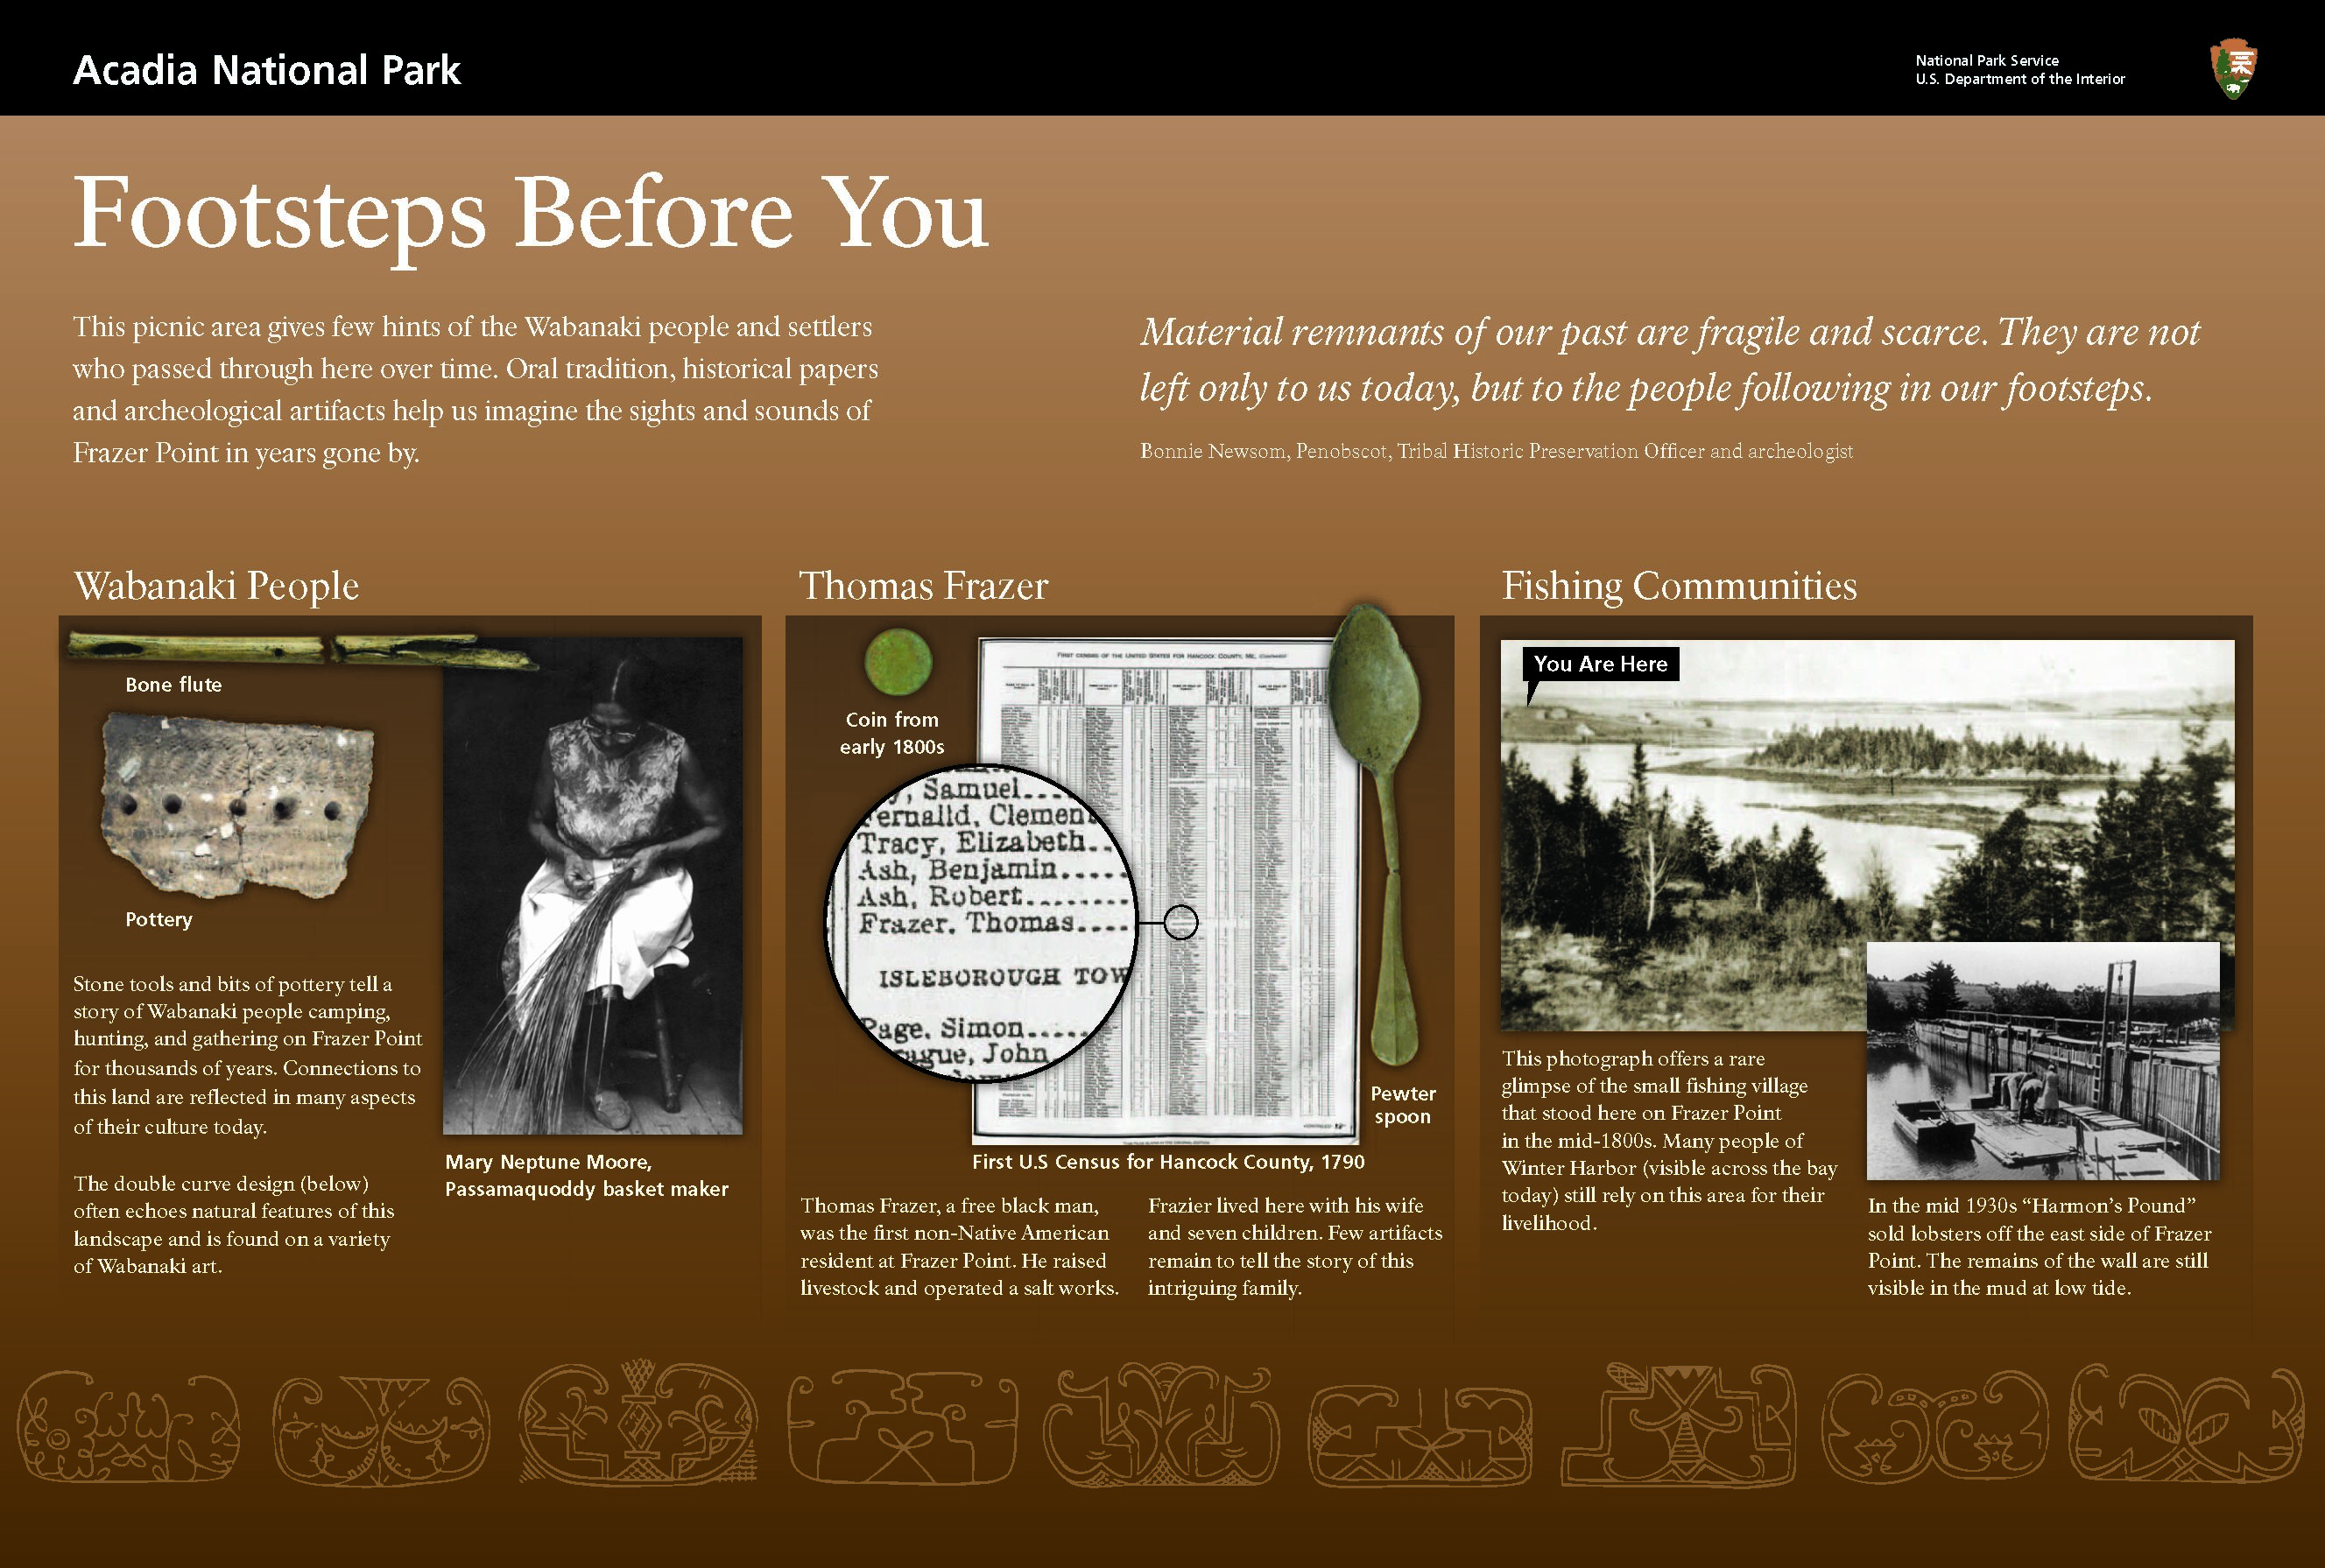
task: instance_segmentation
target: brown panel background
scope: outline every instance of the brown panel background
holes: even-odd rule
[[[43,745],[66,716],[49,675],[76,567],[344,569],[363,580],[362,616],[430,631],[509,615],[820,616],[794,575],[918,576],[951,567],[1053,578],[1045,610],[1079,628],[1146,615],[1323,625],[1361,597],[1414,624],[1450,618],[1429,724],[1446,776],[1447,982],[1425,993],[1427,1070],[1477,1084],[1482,927],[1480,616],[1555,617],[1499,600],[1502,569],[1856,576],[1863,596],[1830,615],[2251,615],[2254,669],[2240,716],[2266,743],[2246,758],[2269,799],[2295,799],[2318,759],[2305,675],[2320,659],[2305,452],[2315,425],[2318,127],[2311,121],[147,121],[12,122],[0,421],[18,553],[0,594],[23,678],[0,695],[10,729]],[[1579,1548],[1761,1537],[1803,1556],[1859,1553],[1911,1517],[1969,1519],[1994,1495],[1928,1477],[1897,1495],[1840,1482],[1814,1453],[1813,1406],[1859,1360],[1896,1386],[2025,1363],[2063,1411],[2066,1376],[2086,1358],[2177,1380],[2314,1372],[2318,1182],[2300,1125],[2321,1077],[2288,1011],[2240,976],[2250,1102],[2251,1259],[2169,1332],[2091,1313],[2041,1322],[1973,1312],[1913,1331],[1816,1283],[1859,1229],[1843,1205],[1812,1244],[1778,1229],[1756,1264],[1688,1274],[1642,1230],[1636,1254],[1516,1286],[1487,1266],[1476,1188],[1481,1105],[1456,1097],[1449,1156],[1416,1138],[1385,1175],[1403,1186],[1453,1183],[1461,1217],[1450,1303],[1189,1320],[1070,1314],[984,1341],[968,1314],[895,1324],[802,1312],[791,1298],[788,1185],[830,1111],[787,1087],[792,1028],[767,1033],[746,1111],[760,1176],[757,1288],[679,1270],[655,1234],[626,1230],[545,1273],[530,1320],[495,1313],[490,1236],[441,1235],[442,1273],[312,1281],[247,1302],[174,1281],[105,1295],[58,1275],[54,880],[88,862],[96,829],[85,799],[35,762],[36,823],[14,846],[24,895],[1,920],[30,987],[0,1238],[13,1263],[0,1388],[61,1366],[144,1387],[212,1371],[242,1397],[244,1459],[223,1484],[81,1491],[6,1473],[23,1541],[305,1539],[359,1557],[505,1530],[587,1554],[683,1543],[763,1551],[959,1543],[961,1493],[855,1492],[799,1481],[778,1452],[787,1380],[850,1364],[986,1364],[1027,1390],[1017,1473],[977,1502],[1038,1501],[1046,1535],[1158,1558],[1234,1534],[1366,1550],[1561,1540]],[[434,430],[409,474],[98,469],[69,466],[75,313],[609,311],[870,318],[878,417],[836,429]],[[1469,374],[1458,354],[1169,354],[1135,347],[1145,315],[1274,315],[1319,318],[1848,318],[2206,321],[2202,350],[2058,360],[2059,372],[2145,377],[2157,402],[2125,411],[1847,409],[1746,417],[1470,409],[1432,419],[1387,409],[1146,411],[1135,401],[1141,372]],[[1499,1493],[1318,1490],[1292,1451],[1266,1488],[1167,1499],[1179,1529],[1156,1531],[1144,1499],[1070,1492],[1047,1471],[1033,1428],[1060,1370],[1204,1354],[1271,1370],[1288,1433],[1325,1382],[1519,1383],[1536,1401],[1535,1480]],[[764,1420],[756,1482],[631,1499],[515,1481],[514,1396],[567,1351],[606,1366],[635,1354],[713,1360],[751,1384]],[[1772,1492],[1636,1496],[1557,1488],[1557,1449],[1589,1442],[1608,1360],[1788,1364],[1803,1397],[1799,1479]],[[74,250],[78,172],[129,172],[142,189],[483,193],[493,241],[394,275],[376,253]],[[502,1423],[486,1475],[366,1506],[292,1486],[272,1469],[260,1424],[277,1381],[343,1370],[478,1376]],[[696,193],[787,193],[806,217],[783,252],[514,251],[512,175],[544,171],[617,194],[650,167]],[[1768,438],[1857,447],[1842,466],[1141,465],[1138,441],[1283,440]],[[2000,1504],[2055,1541],[2071,1518],[2107,1519],[2139,1546],[2274,1545],[2314,1508],[2314,1462],[2280,1486],[2117,1489],[2080,1482],[2058,1453]],[[800,969],[801,881],[819,884],[831,845],[780,843],[825,765],[808,754],[784,635],[764,648],[759,853],[784,897],[762,907],[763,996],[815,1008],[826,978]],[[838,252],[820,208],[823,172],[892,173],[896,190],[986,198],[992,249],[973,254]],[[2283,810],[2241,839],[2245,952],[2293,953],[2314,939],[2315,826]],[[1862,374],[1973,374],[1966,361],[1874,351],[1791,364]],[[910,1120],[967,1152],[952,1095]],[[441,1161],[421,1147],[361,1150],[366,1164],[422,1171]],[[1601,1330],[1567,1304],[1646,1298],[1666,1293]],[[641,1288],[603,1292],[608,1252]]]
[[[1968,1387],[2005,1366],[2045,1373],[2061,1389],[2091,1360],[2092,1326],[2070,1303],[1866,1298],[1865,1246],[1838,1243],[1886,1220],[1868,1216],[1867,1200],[1941,1196],[1934,1187],[1866,1179],[1864,1103],[1843,1091],[1860,1071],[1863,1035],[1784,1031],[1744,1038],[1712,1032],[1560,1035],[1499,1031],[1499,777],[1491,757],[1479,778],[1479,929],[1490,935],[1474,956],[1487,1046],[1481,1054],[1482,1104],[1491,1117],[1503,1047],[1564,1043],[1581,1049],[1761,1049],[1771,1071],[1812,1085],[1765,1130],[1808,1134],[1807,1157],[1840,1168],[1821,1185],[1825,1201],[1750,1210],[1749,1224],[1718,1207],[1601,1213],[1603,1231],[1585,1238],[1486,1232],[1487,1303],[1503,1333],[1512,1331],[1525,1302],[1556,1291],[1569,1266],[1622,1271],[1632,1288],[1567,1301],[1563,1313],[1595,1336],[1650,1325],[1675,1333],[1695,1329],[1712,1300],[1739,1319],[1752,1309],[1730,1304],[1718,1281],[1768,1298],[1758,1310],[1778,1314],[1783,1297],[1807,1291],[1824,1311],[1811,1341],[1823,1355],[1853,1354],[1876,1372],[1900,1361],[1904,1345],[1921,1377]],[[2103,1308],[2107,1340],[2138,1346],[2168,1342],[2196,1319],[2226,1334],[2255,1321],[2255,1260],[2266,1241],[2253,1227],[2253,1081],[2265,1065],[2253,1050],[2256,962],[2249,883],[2237,886],[2237,1019],[2223,1050],[2221,1138],[2229,1154],[2221,1180],[2147,1198],[2199,1193],[2197,1224],[2214,1230],[2210,1271],[2165,1271],[2138,1278],[2132,1296]],[[1865,615],[1822,623],[1706,615],[1685,620],[1571,615],[1556,623],[1578,640],[1663,638],[1685,648],[1690,641],[1755,636],[1932,639],[2234,639],[2238,702],[2236,742],[2240,779],[2252,780],[2264,756],[2253,735],[2251,623],[2226,617],[1907,617]],[[1539,636],[1549,619],[1488,615],[1479,629],[1479,726],[1499,749],[1503,641]],[[1963,1184],[1981,1194],[2088,1201],[2092,1188]],[[2247,783],[2237,798],[2240,841],[2260,831],[2254,789]],[[1487,1125],[1484,1185],[1498,1185],[1497,1123]],[[2011,1222],[2045,1228],[2087,1222],[2019,1213]],[[1763,1281],[1774,1258],[1790,1255],[1781,1287]],[[1924,1222],[1946,1226],[1994,1222],[1941,1215]],[[1703,1186],[1762,1185],[1704,1180]]]

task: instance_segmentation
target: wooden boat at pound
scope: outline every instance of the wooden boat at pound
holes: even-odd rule
[[[1974,1122],[1936,1101],[1908,1101],[1894,1103],[1894,1121],[1901,1134],[1918,1148],[1933,1150],[1965,1149],[1971,1148]]]

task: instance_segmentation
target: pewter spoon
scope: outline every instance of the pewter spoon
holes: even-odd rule
[[[1334,639],[1328,675],[1329,703],[1336,733],[1345,750],[1373,774],[1380,809],[1386,869],[1380,973],[1371,1040],[1375,1055],[1386,1065],[1401,1065],[1412,1060],[1418,1048],[1417,1020],[1403,951],[1401,877],[1394,775],[1416,730],[1421,712],[1418,678],[1389,619],[1375,606],[1361,604],[1349,611]]]

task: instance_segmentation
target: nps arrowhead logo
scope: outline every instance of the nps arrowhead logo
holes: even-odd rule
[[[2211,47],[2210,53],[2214,78],[2222,91],[2230,100],[2238,100],[2248,90],[2256,69],[2257,50],[2242,38],[2230,38]]]

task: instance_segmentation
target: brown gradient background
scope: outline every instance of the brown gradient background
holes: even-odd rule
[[[1861,1337],[1871,1370],[1914,1366],[1917,1376],[1969,1387],[2003,1364],[2067,1380],[2100,1354],[2086,1330],[2090,1297],[1968,1304],[1950,1297],[1867,1297],[1865,1283],[1899,1275],[1864,1268],[1866,1251],[1971,1254],[1970,1244],[1833,1244],[1894,1220],[1960,1229],[2007,1222],[2043,1230],[2139,1220],[2072,1216],[1868,1215],[1866,1200],[1925,1202],[1973,1194],[2074,1201],[2114,1190],[2074,1184],[1868,1182],[1866,1174],[1866,1113],[1860,1085],[1865,1036],[1801,1031],[1745,1037],[1707,1032],[1557,1034],[1499,1030],[1499,770],[1488,766],[1478,779],[1480,931],[1472,974],[1486,1022],[1481,1099],[1486,1223],[1496,1225],[1501,1185],[1589,1185],[1587,1176],[1546,1183],[1500,1180],[1499,1134],[1577,1130],[1499,1120],[1499,1088],[1507,1078],[1554,1076],[1555,1069],[1505,1069],[1503,1049],[1759,1051],[1768,1061],[1759,1069],[1648,1068],[1615,1075],[1634,1080],[1682,1075],[1752,1078],[1769,1072],[1811,1084],[1808,1094],[1777,1102],[1783,1122],[1674,1129],[1680,1131],[1807,1133],[1804,1151],[1734,1155],[1738,1160],[1839,1163],[1833,1177],[1779,1176],[1693,1185],[1817,1188],[1824,1202],[1751,1208],[1749,1224],[1721,1204],[1597,1209],[1597,1231],[1563,1237],[1486,1231],[1487,1316],[1505,1333],[1524,1323],[1524,1303],[1557,1287],[1566,1270],[1630,1271],[1630,1252],[1646,1236],[1658,1241],[1664,1292],[1585,1296],[1564,1304],[1563,1316],[1593,1336],[1654,1327],[1675,1334],[1691,1330],[1722,1287],[1687,1287],[1688,1270],[1706,1282],[1728,1282],[1784,1313],[1792,1292],[1814,1290],[1835,1312],[1808,1342],[1821,1348]],[[2149,1198],[2200,1194],[2194,1213],[2176,1224],[2213,1230],[2209,1270],[2165,1269],[2130,1277],[2131,1294],[2102,1307],[2107,1344],[2168,1345],[2193,1321],[2229,1335],[2255,1319],[2254,1264],[2266,1245],[2254,1229],[2254,1077],[2256,947],[2277,945],[2253,933],[2249,856],[2238,864],[2236,1019],[2223,1049],[2221,1141],[2228,1152],[2220,1182],[2144,1191]],[[1558,617],[1559,635],[1577,641],[1656,638],[1681,645],[1684,668],[1690,641],[1772,635],[1802,638],[2234,640],[2239,697],[2253,691],[2251,623],[2236,617],[1976,616],[1798,619],[1598,614]],[[1479,631],[1480,727],[1499,741],[1504,641],[1536,641],[1552,619],[1487,615]],[[2272,747],[2256,746],[2250,701],[2238,702],[2237,833],[2248,844],[2259,824],[2255,776]],[[2011,1243],[2011,1250],[2121,1252],[2107,1243]],[[1804,1264],[1781,1287],[1768,1274],[1770,1259],[1797,1253]],[[1964,1277],[1965,1269],[1921,1274],[1922,1282]],[[1639,1155],[1596,1150],[1587,1158],[1630,1161]],[[1676,1185],[1644,1177],[1597,1185]],[[1838,1312],[1853,1292],[1860,1324]],[[1962,1343],[1964,1318],[1987,1327]],[[2089,1286],[2098,1271],[2066,1275]],[[1885,1121],[1870,1136],[1893,1136]]]
[[[222,1295],[258,1311],[285,1290],[357,1290],[449,1345],[502,1343],[533,1354],[547,1336],[660,1316],[669,1304],[746,1294],[757,1287],[757,1261],[736,1232],[757,1222],[758,1128],[736,1138],[655,1139],[630,1151],[653,1158],[654,1170],[616,1177],[732,1183],[726,1200],[527,1204],[518,1223],[514,1205],[441,1197],[447,1153],[606,1154],[597,1138],[496,1139],[442,1132],[442,813],[460,807],[443,798],[441,678],[433,670],[296,666],[153,666],[60,660],[58,782],[66,818],[97,796],[107,713],[181,714],[263,723],[326,723],[375,733],[373,798],[342,887],[327,900],[250,883],[240,895],[205,901],[155,890],[97,835],[60,833],[59,931],[67,955],[107,954],[106,964],[65,962],[58,973],[60,1049],[100,1062],[116,1052],[71,1052],[73,1031],[125,1027],[73,1022],[73,1006],[140,999],[74,995],[73,974],[334,978],[375,973],[395,985],[393,993],[284,1000],[378,1004],[390,1010],[388,1025],[191,1023],[193,1030],[290,1033],[318,1027],[349,1035],[378,1027],[423,1033],[430,1044],[415,1049],[227,1051],[230,1061],[365,1059],[418,1063],[421,1076],[364,1080],[222,1080],[225,1088],[411,1091],[420,1105],[328,1114],[275,1112],[263,1138],[69,1139],[56,1209],[59,1251],[73,1259],[71,1209],[116,1194],[79,1194],[69,1176],[158,1169],[178,1176],[362,1173],[397,1216],[372,1224],[393,1236],[386,1252],[223,1250]],[[746,753],[757,719],[759,624],[747,619],[625,617],[598,620],[485,618],[461,627],[494,638],[730,636],[744,641]],[[585,1303],[536,1321],[542,1296],[570,1282],[576,1259],[597,1255],[625,1212],[653,1215],[653,1267],[609,1269]],[[71,1105],[72,1088],[208,1088],[208,1083],[67,1077],[60,1086],[60,1121],[166,1116],[159,1106],[107,1111]],[[138,1324],[139,1292],[88,1291],[83,1330],[108,1336]],[[124,681],[190,673],[224,680],[221,696],[125,695]],[[74,630],[199,630],[181,617],[70,617]],[[195,915],[190,930],[125,929],[123,910]],[[758,797],[747,771],[736,824],[743,844],[755,842]],[[181,1111],[181,1121],[268,1114],[247,1109]],[[349,616],[332,631],[394,631],[390,622]],[[291,632],[313,624],[253,616],[253,630]],[[448,1311],[441,1281],[462,1280],[460,1308]],[[758,992],[748,974],[737,978],[747,1019]],[[136,1228],[136,1222],[81,1222],[81,1231]],[[203,1200],[141,1194],[166,1205]],[[288,1194],[275,1203],[320,1203]]]
[[[1120,1300],[1096,1304],[976,1299],[933,1308],[924,1300],[789,1300],[807,1342],[832,1345],[838,1366],[876,1365],[920,1322],[939,1315],[944,1333],[1021,1360],[1055,1355],[1061,1326],[1088,1315],[1086,1362],[1127,1335],[1166,1335],[1178,1360],[1249,1359],[1255,1339],[1340,1340],[1363,1355],[1379,1320],[1450,1323],[1456,1181],[1451,1107],[1458,1061],[1452,1005],[1453,821],[1451,712],[1427,712],[1396,777],[1409,968],[1417,999],[1434,999],[1421,1019],[1424,1051],[1404,1074],[1372,1067],[1359,1077],[1360,1173],[970,1171],[968,1088],[910,1067],[873,1045],[829,980],[820,924],[801,916],[787,933],[789,1093],[801,1111],[789,1130],[789,1258],[834,1248],[798,1241],[798,1225],[837,1223],[799,1215],[797,1194],[824,1198],[1051,1196],[1098,1202],[1102,1218],[1069,1222],[1109,1229],[1108,1244],[1027,1244],[1042,1252],[1105,1252]],[[981,618],[894,616],[794,619],[789,628],[789,727],[795,755],[787,798],[785,907],[819,914],[838,851],[869,809],[905,782],[937,767],[976,761],[977,638],[1005,635],[1331,636],[1336,618]],[[1412,1269],[1345,1276],[1254,1268],[1217,1278],[1293,1278],[1303,1293],[1290,1303],[1147,1300],[1148,1253],[1311,1251],[1321,1244],[1147,1242],[1149,1224],[1247,1224],[1271,1216],[1147,1217],[1147,1196],[1315,1199],[1341,1193],[1380,1200],[1420,1196],[1424,1213],[1369,1216],[1379,1226],[1403,1221],[1448,1231],[1445,1242],[1395,1245],[1422,1261]],[[924,633],[936,660],[931,684],[911,699],[882,698],[861,676],[865,645],[900,617]],[[1369,1039],[1384,879],[1376,802],[1368,776],[1364,786],[1364,951],[1359,1034]],[[1405,617],[1398,631],[1425,691],[1451,689],[1456,661],[1450,617]],[[1362,1095],[1375,1084],[1437,1089],[1431,1123],[1378,1129]],[[871,735],[941,739],[942,756],[840,756],[838,746]],[[1181,1155],[1348,1153],[1345,1146],[1304,1144],[1176,1148]],[[936,715],[935,729],[848,728],[849,713]],[[1060,1143],[1051,1157],[1107,1155],[1119,1150]],[[956,1282],[1033,1279],[1033,1274],[955,1276]],[[1168,937],[1153,928],[1141,933],[1143,956]],[[850,1253],[894,1250],[868,1241],[839,1248]],[[1325,1218],[1288,1214],[1276,1222],[1321,1226]],[[816,1280],[859,1277],[855,1272],[817,1270]],[[1139,918],[1161,919],[1150,899]],[[983,1152],[1039,1154],[1024,1147]]]
[[[1363,597],[1403,618],[1451,617],[1451,672],[1429,688],[1429,738],[1450,778],[1450,975],[1477,975],[1486,931],[1479,617],[1555,609],[1502,604],[1500,571],[1855,576],[1863,596],[1829,615],[2251,615],[2250,772],[2269,799],[2301,799],[2320,762],[2308,678],[2320,658],[2306,452],[2316,426],[2316,123],[2220,120],[1370,122],[11,121],[1,415],[17,556],[0,589],[23,678],[0,696],[17,735],[60,733],[55,626],[79,621],[71,568],[343,570],[363,581],[362,616],[423,631],[515,616],[812,615],[794,573],[1046,575],[1062,626],[1161,615],[1320,626]],[[118,936],[62,959],[47,889],[92,860],[94,811],[33,752],[32,798],[57,814],[14,841],[23,889],[5,923],[29,999],[0,1239],[12,1260],[0,1389],[63,1366],[132,1388],[214,1372],[241,1397],[244,1458],[227,1481],[196,1489],[6,1484],[23,1544],[193,1542],[264,1554],[276,1540],[385,1556],[496,1528],[555,1551],[959,1548],[964,1526],[1025,1551],[1096,1540],[1128,1557],[1220,1551],[1221,1536],[1372,1554],[1463,1537],[1478,1547],[1764,1542],[1792,1555],[1859,1555],[1906,1519],[1960,1521],[1997,1504],[2062,1546],[2078,1517],[2122,1522],[2127,1545],[2269,1547],[2314,1507],[2315,1463],[2275,1487],[2111,1490],[2075,1480],[2064,1456],[2001,1492],[1926,1478],[1894,1494],[1839,1481],[1814,1452],[1814,1408],[1836,1377],[1860,1369],[1930,1388],[2021,1364],[2048,1387],[2061,1445],[2066,1379],[2087,1360],[2194,1382],[2290,1366],[2315,1386],[2318,1179],[2304,1126],[2321,1074],[2286,1003],[2269,1012],[2249,959],[2315,943],[2316,829],[2290,810],[2243,835],[2241,1028],[2252,1122],[2218,1199],[2249,1193],[2251,1251],[2168,1329],[2103,1308],[2047,1316],[1970,1306],[1935,1321],[1879,1309],[1861,1295],[1859,1213],[1749,1215],[1768,1245],[1716,1267],[1634,1221],[1627,1248],[1510,1277],[1481,1241],[1480,988],[1463,980],[1423,994],[1428,1072],[1452,1076],[1451,1148],[1408,1138],[1370,1176],[1418,1192],[1453,1187],[1460,1241],[1401,1312],[1351,1300],[1051,1314],[1047,1338],[973,1335],[970,1314],[849,1320],[793,1301],[787,1186],[829,1107],[786,1093],[787,1030],[761,1039],[746,1111],[760,1164],[758,1288],[701,1280],[643,1225],[558,1259],[526,1316],[506,1323],[506,1262],[458,1266],[536,1220],[479,1208],[465,1238],[407,1215],[398,1249],[353,1280],[320,1271],[254,1298],[182,1280],[92,1289],[58,1267],[57,1024],[42,974],[122,963]],[[411,473],[72,467],[73,314],[463,314],[482,310],[860,317],[877,336],[802,346],[881,363],[874,422],[834,427],[434,429]],[[2120,374],[2149,381],[2156,402],[2118,412],[1928,408],[1688,415],[1553,409],[1145,410],[1139,375],[1575,374],[1586,362],[1511,355],[1140,351],[1144,316],[1305,319],[1803,319],[2205,321],[2200,349],[2037,357],[2000,350],[1764,355],[1763,368],[1869,375]],[[1502,1493],[1325,1493],[1307,1480],[1295,1441],[1268,1488],[1162,1499],[1070,1493],[1040,1458],[1037,1421],[1058,1371],[1205,1353],[1271,1370],[1288,1430],[1325,1382],[1516,1382],[1536,1399],[1535,1480]],[[750,1382],[763,1416],[756,1483],[654,1495],[516,1484],[515,1394],[568,1349],[603,1366],[634,1355],[712,1360]],[[787,1379],[864,1363],[1006,1373],[1027,1392],[1016,1475],[977,1493],[857,1492],[799,1481],[779,1453]],[[1788,1364],[1802,1393],[1799,1479],[1768,1493],[1629,1495],[1558,1489],[1558,1449],[1592,1441],[1602,1366],[1614,1360]],[[138,192],[484,195],[492,239],[394,275],[381,253],[76,250],[78,173],[127,173]],[[283,1377],[338,1371],[477,1377],[497,1417],[492,1462],[476,1480],[361,1501],[291,1485],[265,1453],[264,1409]],[[514,174],[547,172],[618,196],[647,168],[690,194],[788,195],[800,237],[782,252],[516,251]],[[1139,440],[1742,439],[1855,445],[1848,465],[1245,466],[1136,462]],[[828,789],[823,733],[785,714],[787,637],[767,626],[760,779],[764,995],[817,1007],[825,975],[799,970],[801,856],[819,888],[832,843],[781,844],[787,778]],[[986,198],[988,251],[843,252],[824,173],[892,174],[890,191]],[[968,1162],[959,1099],[913,1083],[889,1130],[900,1159]],[[313,941],[358,964],[417,883],[358,895],[361,871]],[[440,1170],[432,1131],[347,1155],[375,1169]],[[1587,361],[1609,375],[1747,366],[1616,354]],[[1824,1103],[1857,1103],[1854,1060],[1817,1076]],[[549,383],[522,396],[631,401],[636,389]],[[381,383],[310,383],[292,397],[387,395]],[[673,1280],[660,1296],[607,1285],[609,1268]],[[412,360],[479,346],[415,339],[379,352]],[[1023,1500],[1045,1509],[1033,1530],[982,1512]],[[428,807],[387,798],[366,835]]]

